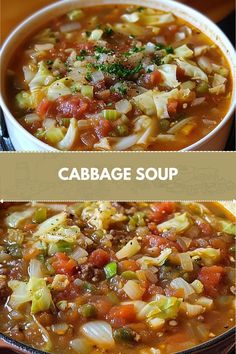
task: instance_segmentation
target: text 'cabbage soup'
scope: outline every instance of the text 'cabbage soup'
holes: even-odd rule
[[[234,306],[235,302],[235,222],[222,216],[215,215],[210,208],[210,204],[165,202],[150,203],[86,202],[69,204],[51,204],[33,203],[9,206],[0,212],[0,332],[19,341],[40,349],[57,354],[168,354],[187,349],[213,338],[234,326],[235,314]]]
[[[227,60],[219,48],[197,29],[170,13],[166,13],[149,8],[119,5],[107,5],[81,9],[75,9],[61,17],[51,21],[39,32],[31,36],[23,46],[17,50],[9,70],[9,101],[13,96],[16,102],[11,104],[12,112],[21,124],[37,138],[60,150],[178,150],[188,146],[202,138],[215,128],[226,114],[231,100],[232,83]]]

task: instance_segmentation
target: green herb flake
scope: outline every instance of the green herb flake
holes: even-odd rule
[[[172,46],[170,45],[169,47],[168,45],[165,49],[168,55],[169,54],[173,54],[174,52],[174,50]]]
[[[104,30],[104,34],[109,37],[113,35],[114,33],[113,29],[110,27],[105,27]]]

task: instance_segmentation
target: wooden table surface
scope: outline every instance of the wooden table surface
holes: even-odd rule
[[[1,0],[1,42],[3,41],[13,28],[25,18],[37,10],[48,4],[55,2],[55,0]],[[221,20],[234,10],[235,6],[235,0],[179,0],[197,9],[208,16],[213,20],[217,22]]]

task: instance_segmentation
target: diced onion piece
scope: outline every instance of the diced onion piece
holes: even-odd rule
[[[26,123],[31,124],[35,122],[40,121],[40,118],[36,113],[33,113],[29,114],[25,115],[24,121],[25,119]]]
[[[46,130],[50,130],[49,129],[56,126],[56,120],[51,118],[45,118],[43,121],[43,126]]]
[[[65,288],[69,285],[69,281],[67,276],[63,274],[56,274],[51,285],[52,290],[61,291],[65,290]]]
[[[148,323],[150,327],[156,330],[160,330],[165,324],[165,320],[157,317],[153,318],[151,318],[147,320]]]
[[[43,278],[44,275],[43,275],[41,263],[39,260],[35,259],[31,259],[29,265],[28,272],[30,277]]]
[[[103,34],[103,31],[100,29],[96,29],[92,31],[90,36],[89,39],[90,40],[96,41],[100,40]]]
[[[36,44],[35,46],[35,50],[40,51],[50,50],[54,48],[54,45],[51,43],[47,43],[45,44]]]
[[[126,244],[123,248],[119,250],[116,254],[117,259],[120,260],[124,258],[129,258],[135,255],[141,248],[141,247],[138,242],[136,237],[134,238]]]
[[[75,22],[71,23],[65,24],[61,26],[60,25],[60,30],[62,33],[71,32],[77,30],[78,30],[82,27],[81,26],[79,22]]]
[[[170,286],[175,289],[177,290],[182,289],[184,290],[184,299],[186,299],[195,294],[195,291],[193,287],[187,282],[182,278],[179,277],[171,281]]]
[[[182,302],[180,306],[180,310],[185,313],[186,316],[190,318],[195,317],[201,314],[205,311],[203,306],[199,305],[192,304],[184,302]]]
[[[77,261],[79,259],[85,257],[89,256],[88,255],[87,251],[80,247],[77,247],[73,252],[74,253],[70,254],[70,257]]]
[[[66,222],[67,214],[64,212],[61,213],[56,215],[55,215],[48,219],[39,225],[38,230],[32,235],[35,236],[40,236],[45,234],[60,226]]]
[[[58,335],[62,335],[66,333],[69,327],[68,324],[64,323],[55,323],[57,324],[53,324],[51,327],[53,332],[57,334]]]
[[[128,100],[124,99],[119,101],[115,104],[115,106],[116,110],[120,113],[125,114],[132,110],[132,106],[130,102]]]
[[[179,253],[178,255],[179,257],[182,269],[188,272],[194,271],[193,270],[193,262],[189,254],[187,253]]]
[[[100,71],[96,71],[91,74],[92,80],[95,84],[96,83],[103,80],[104,78],[104,76],[102,72]]]
[[[201,104],[207,99],[204,97],[199,97],[195,99],[194,99],[191,104],[191,106],[196,106]]]
[[[148,53],[154,53],[155,52],[155,48],[156,48],[155,44],[151,42],[149,42],[146,44],[145,51]]]
[[[125,14],[121,16],[121,19],[125,21],[125,22],[134,23],[138,21],[139,21],[140,17],[139,13],[135,12],[134,12],[130,14]]]
[[[96,345],[101,348],[104,349],[109,349],[114,348],[115,344],[112,333],[112,329],[109,323],[108,323],[104,321],[92,321],[86,323],[80,327],[81,332]]]
[[[202,306],[208,310],[212,309],[213,305],[213,300],[204,296],[202,296],[198,298],[195,302],[197,305],[201,305]]]
[[[73,350],[79,354],[90,354],[92,351],[92,344],[85,338],[75,338],[77,339],[73,339],[70,343],[70,346]]]
[[[78,133],[79,129],[77,124],[77,120],[74,118],[73,117],[70,121],[70,124],[66,134],[62,140],[58,143],[57,147],[61,150],[70,150],[74,144],[76,140]]]
[[[126,284],[125,284],[123,288],[124,292],[128,295],[130,299],[135,300],[140,300],[142,297],[145,291],[145,289],[141,287],[139,282],[134,280],[128,280]]]

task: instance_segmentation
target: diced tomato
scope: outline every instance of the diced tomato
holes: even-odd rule
[[[37,114],[41,117],[45,117],[48,111],[53,104],[53,102],[48,100],[47,98],[43,98],[43,99],[39,104],[36,110]]]
[[[143,240],[145,246],[152,248],[155,247],[159,249],[159,251],[158,253],[168,247],[178,249],[176,250],[180,250],[179,244],[175,242],[167,239],[163,237],[156,235],[147,235]]]
[[[112,307],[108,314],[107,319],[110,320],[110,321],[114,327],[120,327],[133,322],[136,320],[136,314],[133,303],[128,305],[126,305],[116,306]]]
[[[170,287],[166,287],[165,290],[165,295],[170,296],[178,297],[179,298],[183,298],[184,296],[184,289],[180,288],[181,289],[176,289],[172,288],[169,286]]]
[[[59,252],[55,254],[55,255],[53,258],[52,265],[55,270],[56,273],[59,274],[64,274],[69,275],[73,274],[73,272],[76,266],[77,266],[77,262],[74,260],[69,258],[65,253]]]
[[[225,260],[228,256],[228,247],[226,242],[221,239],[216,237],[217,238],[212,238],[209,240],[209,244],[214,248],[216,249],[220,249],[221,254],[221,258],[225,258]]]
[[[93,251],[89,257],[89,262],[93,265],[100,268],[107,264],[110,260],[110,256],[109,256],[108,252],[107,252],[102,249],[98,249],[94,251]]]
[[[153,71],[150,75],[150,81],[153,86],[157,85],[163,81],[163,78],[161,72],[157,70]]]
[[[164,202],[160,203],[156,203],[152,205],[152,211],[149,215],[149,218],[150,220],[158,223],[164,220],[166,217],[167,216],[172,213],[175,212],[176,208],[176,204],[173,202]]]
[[[136,261],[134,260],[124,260],[119,263],[119,268],[121,272],[128,271],[126,270],[131,271],[135,271],[139,269],[140,269],[140,268]]]
[[[157,294],[165,295],[163,288],[159,286],[157,286],[153,284],[151,284],[147,289],[147,290],[143,298],[144,299],[148,299],[153,296]]]
[[[113,129],[112,125],[108,120],[104,119],[99,121],[99,125],[95,128],[95,131],[99,139],[100,139],[104,137],[108,136],[108,135],[112,130]]]
[[[177,111],[178,103],[178,101],[170,101],[169,103],[168,101],[167,109],[169,114],[171,115],[175,115]]]
[[[50,106],[48,112],[47,110],[47,115],[55,117],[55,116],[67,118],[71,118],[73,117],[77,119],[81,118],[89,108],[90,100],[87,98],[79,94],[75,94],[77,95],[69,95],[60,97],[55,101],[54,101],[52,106]]]
[[[207,266],[202,267],[197,278],[203,283],[204,287],[205,294],[210,296],[213,297],[217,296],[219,287],[222,277],[224,273],[224,269],[223,267],[214,265],[215,266],[205,267]]]
[[[97,312],[97,317],[100,319],[105,319],[107,314],[108,314],[112,306],[112,305],[108,300],[102,299],[98,299],[100,300],[95,301],[95,305]]]
[[[201,232],[204,233],[202,234],[206,236],[210,236],[213,231],[211,225],[206,222],[202,221],[196,223],[198,224],[198,225],[201,230]]]

